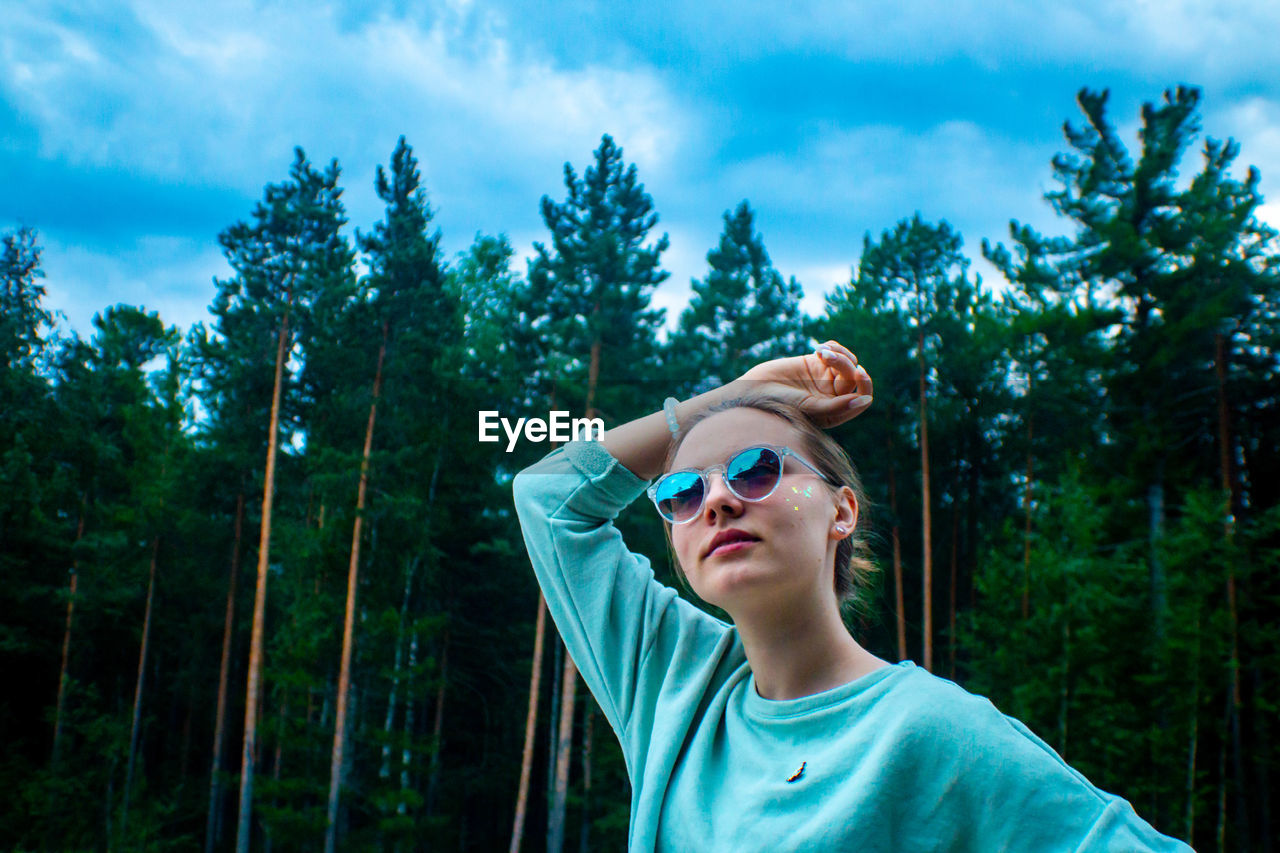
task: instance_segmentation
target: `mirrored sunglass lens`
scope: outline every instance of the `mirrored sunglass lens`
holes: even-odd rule
[[[658,509],[662,515],[670,520],[681,521],[693,516],[700,509],[703,497],[703,480],[694,472],[678,472],[668,476],[662,480],[656,493]]]
[[[769,494],[776,485],[781,475],[781,460],[777,453],[767,448],[752,448],[737,455],[728,464],[726,474],[728,484],[742,498],[748,500],[759,500]]]

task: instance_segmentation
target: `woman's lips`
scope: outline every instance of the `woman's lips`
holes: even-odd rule
[[[759,540],[749,539],[736,539],[715,547],[708,553],[708,557],[725,555],[731,553],[744,549],[754,544]]]
[[[759,541],[759,538],[737,529],[723,530],[713,538],[707,551],[705,557],[728,554],[742,549]]]

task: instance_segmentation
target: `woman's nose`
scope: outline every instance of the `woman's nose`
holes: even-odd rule
[[[740,498],[729,489],[722,473],[718,471],[712,471],[707,474],[707,485],[708,491],[704,501],[703,510],[704,517],[709,520],[714,519],[717,513],[735,516],[741,512],[742,502]]]

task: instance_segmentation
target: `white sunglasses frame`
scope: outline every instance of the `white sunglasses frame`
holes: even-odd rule
[[[729,491],[739,499],[748,502],[759,502],[767,499],[776,491],[785,473],[785,463],[787,456],[795,459],[815,474],[827,484],[838,488],[840,484],[835,482],[806,459],[789,447],[761,444],[749,446],[736,451],[723,463],[700,469],[696,468],[686,468],[666,473],[647,488],[646,493],[663,519],[674,526],[691,522],[701,514],[711,487],[709,476],[711,472],[719,471]],[[767,493],[757,498],[748,498],[738,493],[724,476],[729,465],[741,455],[759,449],[768,449],[779,457],[779,471],[777,480]],[[695,512],[685,519],[679,520],[668,518],[659,507],[658,490],[667,479],[675,475],[696,472],[703,485],[702,501]]]

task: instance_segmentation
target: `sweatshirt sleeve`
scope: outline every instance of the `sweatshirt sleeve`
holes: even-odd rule
[[[667,649],[674,645],[678,657],[713,652],[728,627],[679,598],[676,591],[657,581],[646,557],[629,552],[612,521],[622,509],[643,493],[646,484],[595,442],[572,442],[517,475],[514,484],[514,499],[529,557],[551,614],[582,677],[601,706],[629,756],[630,729],[638,703],[654,705],[669,664]],[[663,650],[646,662],[657,638],[679,636],[679,642],[659,644]],[[648,708],[643,718],[650,721],[654,708]]]

